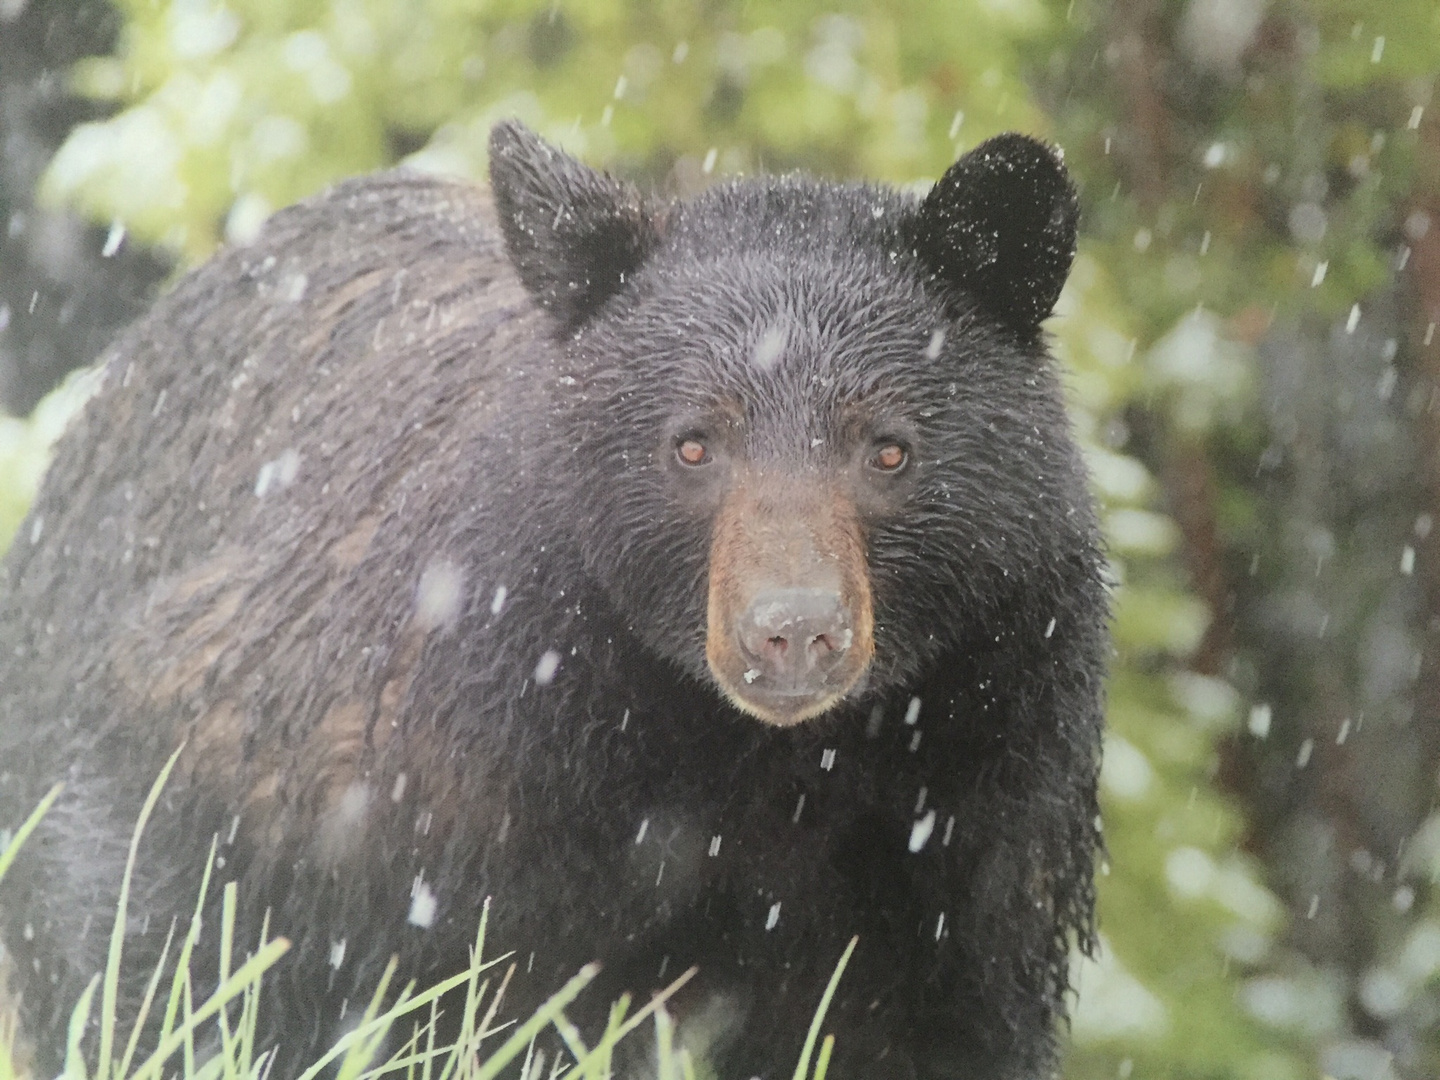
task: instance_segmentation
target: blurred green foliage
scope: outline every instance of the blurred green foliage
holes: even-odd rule
[[[1364,717],[1371,678],[1361,654],[1377,608],[1395,601],[1399,546],[1434,503],[1410,504],[1335,445],[1379,444],[1382,430],[1406,430],[1423,442],[1424,379],[1436,314],[1421,315],[1404,268],[1432,223],[1422,208],[1435,205],[1434,93],[1440,82],[1440,7],[1429,0],[1318,0],[1275,4],[1080,2],[1024,51],[1053,131],[1085,182],[1084,250],[1107,269],[1116,294],[1108,310],[1123,314],[1136,339],[1134,377],[1143,383],[1125,419],[1142,419],[1148,462],[1166,469],[1172,502],[1187,482],[1208,486],[1215,553],[1208,568],[1227,574],[1230,591],[1212,590],[1208,605],[1235,604],[1234,582],[1249,580],[1267,643],[1223,668],[1246,698],[1268,681],[1253,665],[1286,663],[1282,604],[1303,597],[1350,645],[1324,647],[1325,628],[1307,630],[1306,656],[1268,686],[1293,678],[1286,740],[1268,744],[1272,710],[1263,697],[1233,704],[1246,723],[1212,734],[1204,753],[1279,763],[1247,788],[1307,783],[1316,802],[1345,800],[1347,815],[1309,817],[1334,853],[1312,871],[1285,828],[1218,818],[1217,835],[1266,855],[1270,879],[1290,885],[1290,913],[1302,923],[1315,917],[1319,895],[1300,883],[1356,877],[1373,870],[1374,900],[1353,903],[1340,922],[1344,945],[1325,956],[1291,947],[1300,934],[1276,935],[1267,951],[1227,930],[1223,946],[1241,1003],[1301,1053],[1288,1061],[1350,1077],[1434,1076],[1439,1068],[1434,989],[1440,980],[1440,920],[1429,884],[1440,880],[1440,814],[1405,844],[1400,866],[1382,875],[1368,848],[1385,830],[1342,839],[1346,825],[1382,818],[1364,792],[1392,786],[1393,807],[1409,797],[1434,810],[1433,788],[1400,794],[1402,766],[1350,755],[1325,777],[1303,773],[1319,743],[1344,744],[1347,732],[1323,729],[1330,707]],[[1140,625],[1128,624],[1122,596],[1119,670],[1112,685],[1112,741],[1133,739],[1128,684],[1146,636],[1158,641],[1164,611],[1146,601]],[[1167,843],[1186,778],[1176,776],[1142,827],[1149,839],[1122,837],[1124,808],[1112,790],[1107,823],[1116,864]],[[1321,575],[1307,542],[1316,538],[1355,546],[1327,594],[1295,583]],[[1172,898],[1186,873],[1203,865],[1172,850],[1162,860]],[[1227,684],[1171,674],[1178,702]],[[1202,1031],[1206,991],[1172,984]],[[1136,1075],[1193,1075],[1136,1055]],[[1258,400],[1261,344],[1271,346],[1269,398]],[[1101,914],[1142,911],[1138,898],[1117,905],[1113,882]],[[1383,514],[1397,517],[1395,548],[1378,548]],[[1198,1075],[1217,1075],[1198,1046],[1183,1058]],[[1260,477],[1281,456],[1292,473],[1269,486]],[[1348,378],[1319,360],[1285,361],[1288,350],[1354,368]],[[1250,1070],[1277,1046],[1233,1058]],[[1373,395],[1379,409],[1352,409],[1350,395]],[[1392,467],[1431,476],[1424,462],[1399,460]],[[1142,727],[1150,736],[1163,730],[1159,706]],[[1433,724],[1409,690],[1402,707]],[[1141,742],[1158,771],[1165,756],[1154,742]],[[1302,388],[1294,380],[1328,376],[1335,385]],[[1287,483],[1306,492],[1286,500]]]
[[[74,375],[44,399],[28,418],[22,420],[0,414],[0,553],[7,548],[22,522],[30,501],[38,490],[48,459],[50,449],[96,388],[99,373],[88,369]],[[35,532],[33,541],[40,540],[40,532]]]
[[[407,154],[416,166],[477,175],[483,172],[485,135],[494,118],[518,114],[580,156],[634,174],[664,175],[681,159],[682,186],[697,186],[704,173],[806,167],[826,174],[914,179],[934,176],[964,146],[1008,126],[1035,128],[1040,120],[1017,74],[1019,41],[1045,24],[1046,12],[1033,0],[950,6],[915,0],[878,7],[853,3],[826,10],[812,3],[720,4],[687,2],[467,3],[364,0],[328,3],[123,2],[128,23],[122,55],[85,61],[72,75],[80,92],[127,103],[117,118],[78,130],[54,161],[47,191],[197,259],[224,233],[244,236],[268,209],[287,204],[342,176],[383,166]]]
[[[1112,139],[1123,139],[1124,101],[1078,75],[1063,102],[1042,93],[1070,67],[1094,66],[1093,13],[1061,0],[740,3],[723,0],[499,0],[483,4],[451,0],[120,0],[128,24],[117,56],[85,60],[70,73],[77,92],[119,105],[113,118],[76,129],[44,177],[44,194],[198,262],[223,240],[246,242],[271,211],[345,176],[395,163],[483,178],[488,124],[516,114],[586,160],[685,194],[718,175],[791,169],[923,185],[984,136],[1013,127],[1063,140],[1086,192],[1081,256],[1052,327],[1101,499],[1114,563],[1116,648],[1103,791],[1110,856],[1100,883],[1103,956],[1079,965],[1069,1077],[1298,1078],[1319,1075],[1305,1020],[1264,1004],[1291,961],[1280,944],[1286,915],[1239,844],[1246,825],[1214,783],[1221,740],[1239,733],[1247,706],[1230,683],[1186,668],[1214,613],[1188,589],[1176,556],[1180,530],[1163,512],[1157,480],[1114,433],[1138,401],[1197,437],[1238,421],[1250,404],[1248,311],[1267,326],[1281,307],[1298,303],[1342,312],[1389,272],[1390,254],[1373,243],[1374,222],[1401,197],[1414,140],[1374,140],[1371,119],[1310,142],[1274,131],[1292,86],[1233,87],[1221,79],[1205,144],[1152,195],[1125,189],[1107,160]],[[1381,75],[1398,87],[1435,69],[1440,26],[1431,0],[1316,3],[1313,67],[1335,88],[1370,86]],[[1355,184],[1345,210],[1301,245],[1256,227],[1253,207],[1277,214],[1307,195],[1284,187],[1305,170],[1272,168],[1271,147],[1338,157]],[[15,461],[0,492],[0,536],[11,530],[49,433],[43,419],[0,431],[0,456]],[[1410,106],[1396,96],[1371,103],[1398,134],[1411,122]],[[1242,499],[1228,505],[1228,527],[1250,528],[1255,518]]]

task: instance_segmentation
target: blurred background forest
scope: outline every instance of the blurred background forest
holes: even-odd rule
[[[0,0],[0,401],[0,546],[14,537],[50,445],[84,391],[67,373],[90,362],[114,330],[220,243],[246,243],[271,211],[345,176],[397,163],[483,178],[488,124],[513,114],[590,162],[680,195],[728,174],[797,169],[925,187],[961,152],[1005,128],[1037,133],[1062,145],[1083,192],[1081,255],[1052,327],[1100,497],[1119,586],[1103,788],[1109,859],[1100,887],[1101,958],[1080,966],[1067,1076],[1374,1080],[1440,1077],[1440,493],[1440,99],[1440,5],[1414,0],[451,0]]]

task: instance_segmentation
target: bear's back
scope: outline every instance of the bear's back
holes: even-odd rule
[[[297,827],[352,799],[357,758],[395,721],[428,631],[453,616],[458,588],[442,562],[427,574],[419,538],[465,516],[456,510],[484,496],[485,465],[475,451],[499,408],[518,409],[549,358],[544,319],[506,262],[488,191],[413,174],[393,172],[352,181],[275,216],[253,244],[232,248],[190,275],[107,351],[100,389],[64,440],[0,580],[0,801],[5,822],[19,821],[53,781],[68,778],[67,798],[7,886],[50,896],[112,890],[143,789],[175,745],[187,744],[170,789],[181,800],[188,790],[268,821],[278,862]],[[44,937],[65,944],[71,971],[98,970],[106,934],[57,909]],[[194,828],[224,832],[228,822],[193,821]],[[342,821],[325,843],[344,849]],[[97,762],[131,766],[100,776]],[[134,777],[134,790],[120,790],[119,773]]]

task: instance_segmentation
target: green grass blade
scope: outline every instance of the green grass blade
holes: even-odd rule
[[[219,981],[223,984],[230,976],[231,958],[233,949],[237,899],[237,883],[231,880],[223,887],[222,895],[221,936],[219,966]],[[222,1008],[217,1016],[221,1036],[224,1061],[234,1061],[235,1043],[231,1031],[226,1009]]]
[[[533,1037],[553,1020],[598,974],[600,969],[598,963],[592,963],[585,966],[574,976],[531,1017],[516,1029],[496,1053],[475,1071],[473,1080],[493,1080],[514,1058],[518,1057]]]
[[[435,1049],[435,1042],[439,1016],[438,1007],[438,1001],[431,1001],[430,1018],[426,1035],[426,1057],[422,1067],[421,1080],[432,1080],[433,1064]]]
[[[470,974],[468,970],[450,977],[421,993],[405,1000],[368,1023],[363,1023],[340,1038],[324,1055],[305,1070],[296,1080],[312,1080],[332,1062],[348,1052],[357,1040],[369,1038],[379,1026],[387,1028],[402,1016],[424,1007],[468,980]]]
[[[475,939],[470,952],[470,977],[468,981],[460,1032],[453,1046],[454,1052],[448,1055],[440,1074],[441,1080],[451,1080],[452,1073],[462,1065],[467,1054],[478,1048],[487,1031],[502,998],[510,976],[506,976],[477,1028],[475,1024],[476,1015],[488,989],[489,979],[482,985],[479,980],[482,973],[494,964],[504,960],[505,955],[492,962],[484,962],[483,957],[490,910],[490,897],[485,897]],[[430,1068],[427,1063],[425,1080],[430,1080]],[[513,973],[514,964],[509,970]]]
[[[196,1074],[196,1066],[194,1050],[194,1030],[195,1026],[193,1002],[193,983],[187,970],[184,986],[184,1012],[185,1020],[181,1030],[184,1036],[182,1047],[184,1067],[183,1076],[189,1078]]]
[[[490,1002],[475,1034],[475,1043],[476,1049],[482,1040],[499,1029],[492,1026],[510,982],[516,970],[516,966],[513,962],[508,968]],[[509,1021],[499,1027],[509,1026]],[[484,985],[488,987],[488,980]]]
[[[337,1072],[336,1080],[356,1080],[372,1062],[380,1044],[387,1036],[392,1023],[377,1024],[388,988],[398,966],[398,958],[392,955],[355,1031],[356,1037],[347,1049]],[[407,1003],[414,985],[412,981],[402,992],[399,1005]]]
[[[183,744],[169,758],[149,792],[133,830],[122,881],[109,947],[102,987],[100,1025],[100,1045],[97,1060],[96,1080],[107,1080],[110,1073],[115,1031],[120,969],[126,925],[129,894],[141,837],[166,782],[184,748]]]
[[[814,1080],[825,1080],[828,1071],[828,1067],[835,1043],[835,1038],[833,1034],[827,1034],[821,1046],[814,1075]]]
[[[47,792],[35,809],[20,826],[5,849],[0,852],[0,880],[2,880],[16,857],[22,845],[33,831],[54,803],[63,789],[63,783],[58,783]]]
[[[371,1080],[404,1070],[410,1075],[417,1066],[423,1067],[428,1059],[437,1056],[447,1056],[453,1054],[457,1048],[453,1045],[436,1047],[430,1046],[423,1050],[416,1049],[424,1028],[417,1027],[405,1044],[397,1053],[384,1063],[361,1074],[361,1080]]]
[[[857,935],[851,939],[837,965],[822,996],[819,1006],[812,1020],[802,1051],[801,1057],[794,1073],[794,1080],[807,1080],[811,1058],[823,1022],[845,968],[859,940]]]
[[[265,983],[261,980],[254,983],[244,995],[240,1025],[240,1058],[247,1075],[247,1080],[253,1080],[260,1070],[267,1070],[274,1059],[273,1051],[261,1055],[258,1062],[255,1057],[255,1045],[262,992]],[[258,946],[263,947],[269,939],[270,911],[268,907],[263,914]]]
[[[158,984],[163,974],[177,924],[173,918],[160,957],[147,984],[145,993],[116,1073],[117,1077],[123,1078],[127,1075],[142,1032],[152,1007]]]
[[[629,994],[623,994],[618,1000],[613,1002],[607,1018],[607,1025],[600,1044],[595,1053],[591,1055],[592,1061],[587,1077],[593,1074],[604,1080],[609,1080],[613,1070],[613,1049],[622,1036],[622,1029],[631,1005],[631,998]]]
[[[206,863],[202,873],[202,878],[191,923],[178,957],[172,980],[161,1030],[160,1043],[164,1042],[173,1031],[182,998],[184,983],[188,975],[191,955],[199,940],[202,927],[203,907],[215,861],[218,840],[218,836],[212,839]]]
[[[10,1047],[14,1041],[13,1033],[7,1030],[8,1024],[0,1025],[0,1080],[19,1080]]]
[[[608,1072],[608,1058],[617,1043],[647,1019],[698,972],[698,968],[692,967],[686,971],[625,1022],[617,1026],[613,1020],[601,1042],[581,1061],[564,1074],[563,1080],[578,1080],[589,1075],[599,1061],[607,1061],[606,1072]]]
[[[577,1061],[585,1059],[589,1052],[578,1029],[565,1015],[562,1011],[554,1017],[553,1024],[572,1055]],[[557,1065],[559,1059],[557,1054]]]
[[[285,938],[278,938],[265,945],[236,970],[229,980],[223,984],[197,1009],[187,1015],[181,1029],[169,1032],[147,1059],[136,1069],[129,1080],[159,1080],[161,1068],[199,1025],[205,1023],[227,1003],[245,992],[246,988],[260,979],[289,949],[290,944]]]
[[[89,1018],[93,997],[101,976],[97,973],[85,989],[71,1014],[67,1029],[66,1050],[63,1073],[64,1080],[84,1080],[87,1076],[81,1045]]]
[[[660,1007],[655,1010],[654,1016],[656,1031],[657,1065],[657,1080],[681,1080],[677,1075],[677,1063],[674,1048],[675,1023],[673,1019],[666,1008]]]
[[[412,1023],[410,1036],[383,1062],[358,1074],[358,1080],[370,1080],[404,1070],[408,1075],[412,1075],[416,1065],[422,1062],[425,1053],[418,1049],[424,1028],[418,1022]],[[377,1052],[388,1031],[383,1029],[377,1032],[378,1038],[370,1040],[370,1051],[372,1055]]]
[[[54,803],[63,789],[63,783],[56,785],[49,790],[35,809],[20,826],[0,854],[0,880],[4,877],[17,856],[22,846]],[[17,1080],[9,1039],[16,1033],[11,1032],[6,1017],[0,1015],[0,1080]]]
[[[478,975],[513,955],[509,952],[489,961],[481,961],[488,908],[482,916],[469,968],[446,979],[417,995],[413,994],[413,984],[407,988],[397,1003],[386,1013],[374,1016],[367,1010],[367,1019],[340,1039],[322,1058],[303,1073],[299,1080],[313,1080],[320,1070],[342,1053],[349,1059],[352,1049],[360,1042],[369,1042],[369,1049],[355,1050],[356,1060],[367,1066],[396,1019],[433,1004],[441,997],[462,984],[467,984],[467,1010],[473,1015],[488,983],[477,984]],[[458,1041],[437,1052],[448,1056],[442,1076],[449,1076],[460,1060],[461,1049]],[[395,1070],[410,1063],[392,1060],[358,1074],[354,1080]],[[470,1038],[476,1046],[489,1031],[488,1026],[498,1002],[498,994],[479,1029]],[[381,990],[372,1001],[372,1009],[382,998],[388,974],[382,980]]]

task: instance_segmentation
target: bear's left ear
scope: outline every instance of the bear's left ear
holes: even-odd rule
[[[1077,195],[1057,152],[1030,137],[1009,132],[986,141],[953,164],[924,199],[908,223],[910,243],[923,264],[937,276],[973,296],[990,314],[1018,330],[1033,332],[1052,311],[1075,255],[1078,208]]]
[[[508,254],[521,280],[533,296],[568,329],[589,316],[645,260],[659,235],[657,226],[634,187],[589,168],[549,144],[517,121],[497,123],[489,138],[491,186]]]

